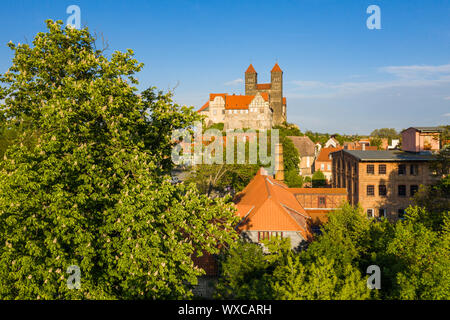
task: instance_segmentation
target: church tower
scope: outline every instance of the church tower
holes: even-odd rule
[[[257,73],[251,63],[245,73],[245,95],[256,95],[257,89]]]
[[[270,100],[270,104],[273,110],[273,125],[277,125],[281,124],[286,121],[286,111],[283,102],[283,86],[282,82],[283,73],[277,62],[271,70],[271,81]]]

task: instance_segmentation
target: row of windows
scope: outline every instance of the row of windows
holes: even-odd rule
[[[398,166],[398,174],[401,175],[406,175],[408,170],[407,171],[408,166],[404,164],[402,164]],[[413,165],[409,165],[409,174],[412,175],[418,175],[418,165],[414,164]],[[366,173],[370,175],[376,174],[375,173],[375,165],[369,163],[366,167]],[[382,164],[378,165],[378,174],[383,175],[381,174],[386,174],[386,166],[385,164]]]
[[[324,171],[325,169],[325,164],[322,163],[320,167],[321,171]],[[327,170],[330,171],[331,171],[331,165],[329,164],[327,164]]]
[[[405,185],[398,185],[398,196],[403,196],[403,197],[407,196],[407,186]],[[387,194],[387,189],[386,185],[379,185],[378,188],[378,195],[381,196],[386,196]],[[373,185],[367,185],[367,187],[366,192],[367,196],[375,196],[375,186]],[[418,185],[410,185],[410,196],[413,196],[418,190]]]
[[[368,164],[366,168],[366,173],[369,174],[375,174],[375,165],[371,164]],[[382,164],[378,165],[378,174],[386,174],[386,166],[385,164]]]
[[[258,231],[258,241],[267,240],[271,239],[269,238],[274,238],[274,237],[279,239],[283,237],[283,232],[271,231]]]
[[[387,217],[387,209],[385,208],[380,208],[379,210],[378,208],[379,217]],[[397,209],[397,213],[399,218],[402,219],[404,218],[405,209],[403,208],[399,208],[401,209]],[[370,219],[371,218],[375,217],[375,210],[373,209],[367,209],[367,215]]]

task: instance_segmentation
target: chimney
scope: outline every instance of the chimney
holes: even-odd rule
[[[362,150],[365,150],[365,145],[366,147],[365,143],[362,143]]]
[[[283,181],[284,179],[284,173],[283,154],[283,148],[281,143],[275,145],[275,171],[274,178],[277,180]]]

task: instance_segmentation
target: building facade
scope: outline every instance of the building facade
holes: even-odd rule
[[[320,188],[289,188],[286,184],[267,175],[264,169],[260,169],[254,177],[241,193],[237,194],[234,201],[240,221],[236,228],[242,237],[259,244],[264,240],[274,237],[290,238],[292,249],[300,249],[308,242],[312,240],[312,236],[317,226],[326,221],[328,213],[332,210],[336,210],[347,197],[346,189]]]
[[[219,94],[210,94],[209,100],[197,111],[206,117],[206,125],[209,126],[215,123],[224,123],[224,129],[244,129],[251,128],[256,130],[269,129],[286,121],[286,98],[283,97],[283,73],[277,62],[271,71],[271,83],[258,84],[256,71],[251,64],[245,72],[245,95],[239,95],[223,93]]]
[[[432,184],[437,178],[433,176],[428,166],[429,162],[434,157],[430,154],[423,154],[400,151],[383,150],[382,151],[343,150],[332,153],[333,187],[346,188],[348,195],[348,202],[352,205],[360,205],[369,217],[385,217],[391,220],[395,220],[403,217],[404,211],[411,203],[410,199],[418,189],[421,184],[426,185]]]
[[[430,151],[438,151],[440,148],[440,134],[442,131],[442,129],[438,127],[410,127],[402,132],[402,150],[407,151],[413,152]]]
[[[315,160],[314,165],[314,171],[318,171],[320,170],[324,175],[328,184],[330,184],[332,180],[332,159],[330,155],[332,153],[340,150],[343,148],[338,146],[339,147],[326,147],[321,149],[320,152]]]
[[[305,176],[311,176],[313,171],[313,166],[316,154],[316,149],[315,145],[308,136],[287,136],[293,143],[299,154],[299,174]]]

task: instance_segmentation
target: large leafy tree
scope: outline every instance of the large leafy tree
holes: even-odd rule
[[[370,298],[370,293],[366,286],[366,282],[357,268],[347,263],[342,271],[339,265],[334,263],[333,259],[323,256],[315,260],[304,259],[301,254],[290,249],[290,239],[272,240],[265,242],[266,249],[265,253],[259,245],[243,241],[239,242],[227,253],[222,262],[222,273],[217,286],[217,297],[228,299],[269,299],[292,300],[365,299]]]
[[[212,200],[198,193],[193,185],[172,185],[167,174],[171,169],[170,152],[172,145],[170,139],[172,130],[188,126],[197,117],[191,109],[173,104],[169,96],[150,88],[139,95],[134,85],[139,84],[134,76],[143,66],[133,58],[133,51],[115,52],[109,58],[95,48],[95,41],[87,29],[62,28],[62,22],[47,21],[48,32],[37,34],[32,45],[8,43],[14,54],[12,65],[0,79],[3,84],[0,91],[1,110],[9,127],[27,123],[26,128],[15,144],[7,148],[0,172],[0,299],[129,298],[175,298],[192,296],[190,289],[202,271],[194,266],[191,257],[202,252],[217,253],[219,245],[230,243],[235,237],[232,226],[235,222],[232,208],[222,200]],[[70,290],[66,284],[67,277],[66,268],[76,264],[81,270],[81,289]],[[39,131],[35,144],[24,143]]]

